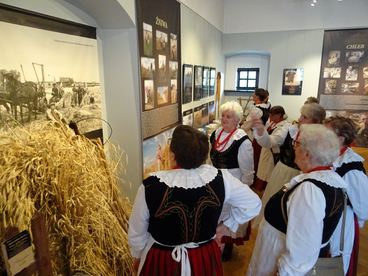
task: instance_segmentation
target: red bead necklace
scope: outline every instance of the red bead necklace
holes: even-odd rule
[[[215,150],[219,151],[220,153],[223,150],[229,141],[231,137],[235,132],[237,130],[236,127],[233,131],[228,134],[222,142],[220,142],[220,137],[221,139],[222,134],[224,131],[224,129],[222,129],[217,138],[214,145]]]

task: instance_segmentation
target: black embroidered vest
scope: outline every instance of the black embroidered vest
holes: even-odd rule
[[[270,104],[269,107],[265,107],[257,106],[256,107],[262,110],[263,113],[261,119],[264,125],[265,125],[269,117],[269,113],[271,106]]]
[[[290,195],[299,185],[303,185],[304,180],[312,183],[322,190],[323,193],[326,200],[325,217],[323,221],[324,226],[322,236],[322,245],[328,241],[329,241],[338,223],[344,208],[344,194],[343,189],[331,187],[325,183],[312,179],[305,179],[288,190],[284,187],[271,197],[265,207],[264,213],[266,221],[283,233],[287,234],[287,202]],[[313,228],[313,225],[309,226]]]
[[[357,170],[363,172],[365,175],[366,173],[363,163],[359,161],[354,161],[356,162],[345,163],[343,164],[339,167],[335,169],[335,172],[339,174],[342,178],[348,172],[352,170]],[[348,197],[348,201],[347,203],[348,205],[353,207],[352,203],[351,202]],[[348,181],[347,184],[349,184]]]
[[[299,169],[296,163],[295,165],[294,159],[295,161],[295,152],[293,146],[293,140],[291,137],[289,132],[288,132],[284,142],[280,147],[280,161],[284,164],[295,169],[299,170]]]
[[[156,241],[166,245],[177,245],[190,242],[199,242],[209,240],[215,235],[219,217],[222,209],[225,194],[223,178],[220,170],[214,180],[204,186],[197,188],[187,189],[176,187],[169,187],[154,176],[149,177],[142,182],[145,187],[145,196],[150,215],[149,222],[148,231]]]
[[[212,147],[210,152],[210,156],[213,166],[217,168],[224,169],[228,169],[239,168],[238,157],[238,153],[240,145],[249,137],[245,136],[243,137],[238,140],[234,140],[232,144],[229,147],[229,148],[222,152],[217,151],[214,146],[215,142],[215,130],[211,135],[210,140]]]

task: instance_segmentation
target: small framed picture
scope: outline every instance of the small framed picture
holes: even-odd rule
[[[284,69],[283,72],[283,78],[282,95],[301,95],[302,90],[302,86],[304,77],[303,70],[302,68],[294,68],[292,69]]]
[[[210,96],[214,95],[215,91],[216,74],[216,69],[214,68],[210,68],[210,72],[209,85],[209,94]]]
[[[193,83],[193,65],[185,64],[183,66],[183,83],[182,94],[183,104],[185,104],[191,102],[192,102],[193,92],[192,93]]]
[[[208,67],[203,67],[203,76],[202,93],[202,98],[208,97],[209,93],[210,72],[210,68]]]
[[[202,98],[202,94],[203,76],[203,66],[194,66],[194,100],[199,100]]]

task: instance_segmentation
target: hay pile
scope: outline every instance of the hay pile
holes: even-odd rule
[[[129,201],[121,197],[118,190],[118,180],[117,176],[119,167],[117,162],[107,162],[104,153],[103,147],[81,136],[75,136],[73,132],[66,127],[49,123],[45,123],[25,128],[18,128],[6,133],[0,133],[0,237],[1,239],[7,226],[17,226],[20,230],[29,229],[31,217],[37,209],[45,215],[49,234],[50,250],[53,255],[53,270],[55,275],[72,275],[80,272],[89,275],[132,275],[132,265],[127,242],[128,218],[131,208]]]

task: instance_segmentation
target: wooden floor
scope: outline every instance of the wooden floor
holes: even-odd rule
[[[224,271],[225,276],[244,276],[247,270],[248,265],[251,257],[252,250],[254,246],[256,235],[256,231],[252,230],[252,233],[250,239],[246,244],[242,246],[238,246],[234,247],[233,255],[231,260],[223,263]],[[360,230],[360,247],[358,269],[358,276],[368,276],[368,223],[366,223],[364,228]]]

